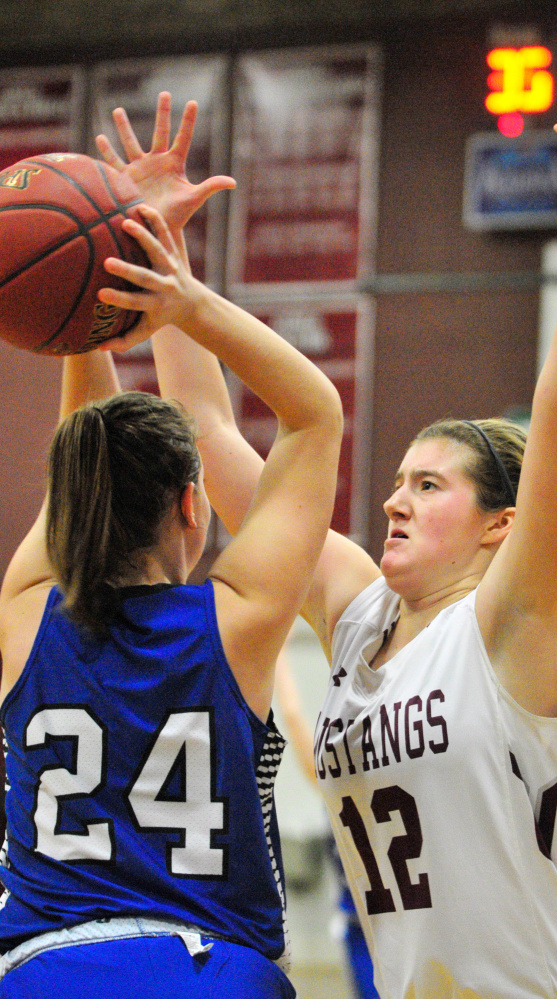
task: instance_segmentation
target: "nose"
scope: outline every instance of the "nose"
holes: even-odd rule
[[[406,519],[409,515],[409,509],[407,493],[404,482],[397,487],[383,505],[383,509],[390,520],[394,520],[398,518]]]

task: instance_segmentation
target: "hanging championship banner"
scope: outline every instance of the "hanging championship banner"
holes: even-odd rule
[[[234,296],[246,285],[263,289],[277,283],[348,283],[354,288],[354,281],[370,272],[375,242],[378,161],[380,62],[378,50],[368,46],[342,46],[325,48],[273,51],[239,57],[235,78],[232,172],[239,185],[232,203],[227,270],[228,290]]]
[[[324,299],[261,306],[251,311],[313,361],[331,380],[341,395],[344,413],[344,432],[340,459],[337,495],[331,527],[364,545],[367,533],[367,485],[371,430],[370,374],[373,369],[373,339],[374,317],[373,302],[362,296],[339,295]],[[265,459],[275,438],[277,426],[275,415],[236,378],[230,374],[229,383],[235,415],[242,434]]]
[[[43,68],[12,69],[0,73],[0,171],[27,156],[53,152],[82,151],[84,137],[81,133],[83,118],[84,74],[82,70],[71,67],[49,67]]]

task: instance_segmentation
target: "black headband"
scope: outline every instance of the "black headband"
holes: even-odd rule
[[[509,506],[516,506],[516,493],[506,469],[501,459],[489,438],[482,428],[476,423],[472,421],[464,420],[461,422],[477,431],[486,443],[492,457],[495,462],[499,472],[500,478],[505,488],[506,496],[507,500],[510,500]]]

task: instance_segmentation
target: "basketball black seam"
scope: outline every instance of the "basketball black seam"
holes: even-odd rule
[[[77,231],[63,238],[57,243],[52,245],[46,250],[4,278],[0,282],[0,289],[8,284],[22,273],[29,269],[79,236],[88,239],[89,233],[97,226],[104,223],[109,230],[120,253],[122,249],[111,226],[107,224],[107,217],[101,217],[87,224],[82,223],[79,218],[63,207],[40,203],[27,203],[19,205],[0,206],[0,213],[6,211],[40,209],[51,211],[55,213],[60,213],[71,219],[77,225]],[[119,208],[112,211],[112,217],[121,213]]]
[[[113,189],[108,178],[104,164],[97,161],[97,166],[105,184],[106,189],[116,205],[120,207],[122,214],[126,214],[126,209],[142,202],[143,199],[138,198],[132,202],[121,202],[116,193]],[[120,255],[124,256],[122,247],[120,246],[117,234],[113,232],[114,238],[119,248]]]
[[[123,256],[123,250],[120,242],[109,221],[113,216],[119,212],[126,215],[126,209],[135,205],[142,203],[142,198],[138,197],[126,202],[117,197],[109,185],[104,165],[101,161],[94,160],[108,192],[117,206],[118,211],[111,211],[107,216],[94,199],[86,190],[79,181],[67,174],[63,169],[55,167],[52,163],[41,160],[27,159],[21,162],[30,163],[36,166],[45,167],[61,177],[69,181],[91,204],[106,223],[112,234],[121,256]]]
[[[24,162],[47,169],[71,183],[96,211],[98,216],[94,221],[85,225],[74,214],[60,206],[38,203],[27,203],[20,205],[0,206],[0,211],[20,210],[40,208],[61,213],[75,222],[78,231],[65,238],[1,281],[0,288],[5,286],[26,270],[35,265],[79,236],[84,236],[89,246],[89,258],[84,280],[70,311],[52,335],[34,350],[41,351],[54,342],[74,315],[84,296],[94,264],[95,256],[95,248],[89,234],[98,225],[104,223],[112,236],[120,256],[124,256],[121,243],[111,223],[111,219],[120,214],[126,214],[127,209],[142,202],[141,196],[126,202],[116,196],[109,183],[103,163],[95,161],[107,191],[113,199],[115,207],[106,213],[80,183],[64,171],[45,161],[27,158]],[[137,322],[137,314],[132,326]]]
[[[42,167],[50,170],[71,183],[89,202],[97,211],[101,215],[103,214],[102,210],[92,196],[87,191],[80,182],[64,171],[60,168],[55,167],[52,163],[41,160],[34,160],[29,158],[20,162],[24,163],[31,163],[32,165]],[[142,202],[141,196],[125,202],[115,196],[113,191],[108,186],[105,168],[103,163],[97,160],[93,160],[105,182],[108,191],[111,195],[116,204],[120,209],[133,206]]]

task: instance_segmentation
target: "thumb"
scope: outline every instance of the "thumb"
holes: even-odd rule
[[[196,186],[195,189],[196,198],[200,206],[212,195],[220,191],[228,189],[234,189],[236,186],[236,182],[232,177],[224,175],[217,175],[207,179]]]

